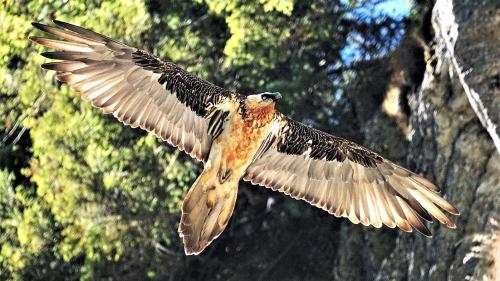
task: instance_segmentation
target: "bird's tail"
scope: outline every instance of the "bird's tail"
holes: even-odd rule
[[[238,182],[226,182],[222,184],[208,185],[207,181],[203,180],[203,173],[192,186],[183,202],[182,215],[178,231],[183,241],[186,255],[196,255],[200,253],[216,238],[220,235],[225,228],[232,214],[237,196]]]

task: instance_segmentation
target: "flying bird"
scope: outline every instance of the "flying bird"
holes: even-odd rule
[[[344,217],[356,224],[371,225],[378,228],[384,225],[411,233],[414,229],[426,236],[432,236],[424,221],[432,221],[432,217],[451,228],[456,226],[444,212],[459,216],[458,210],[439,195],[439,188],[428,180],[355,143],[318,130],[291,119],[275,110],[275,104],[282,97],[280,93],[266,92],[247,96],[226,90],[202,79],[171,62],[76,25],[54,20],[55,27],[34,22],[33,26],[56,38],[29,37],[32,41],[57,50],[43,53],[42,56],[59,61],[42,64],[42,68],[56,71],[56,79],[66,83],[94,106],[115,117],[124,124],[144,129],[203,163],[204,168],[183,200],[181,221],[178,229],[187,255],[201,253],[226,227],[234,209],[240,179],[284,193],[296,199],[301,199],[338,217]]]

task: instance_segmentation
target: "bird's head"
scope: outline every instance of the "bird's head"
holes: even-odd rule
[[[281,98],[281,94],[277,92],[272,93],[268,92],[263,93],[257,94],[247,96],[245,100],[246,118],[247,120],[251,121],[258,126],[263,124],[267,124],[273,117],[275,113],[275,102]]]
[[[247,96],[246,99],[247,104],[249,104],[253,106],[266,106],[272,104],[273,104],[282,97],[280,93],[278,92],[272,92],[274,93],[268,92],[263,92],[265,93],[256,94]]]

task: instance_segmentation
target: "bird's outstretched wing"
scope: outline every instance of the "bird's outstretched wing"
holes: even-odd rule
[[[222,128],[222,123],[226,113],[220,110],[218,105],[238,98],[238,95],[216,86],[184,70],[171,62],[160,59],[144,51],[131,47],[107,37],[75,25],[54,20],[56,28],[38,23],[32,23],[35,27],[58,38],[56,39],[30,37],[31,41],[53,48],[58,51],[41,53],[45,57],[62,61],[43,64],[43,68],[57,71],[56,78],[82,94],[83,98],[90,101],[93,106],[100,108],[106,113],[111,113],[124,124],[144,129],[153,133],[158,137],[179,148],[200,161],[206,160],[211,146],[212,139],[217,136]]]
[[[414,228],[428,237],[432,235],[422,220],[432,221],[431,215],[452,229],[456,225],[444,214],[443,210],[455,215],[459,214],[458,210],[440,196],[438,187],[422,177],[383,158],[377,154],[361,146],[347,140],[333,136],[277,114],[276,120],[277,124],[262,145],[252,163],[247,169],[244,179],[252,183],[280,191],[297,199],[302,199],[335,215],[348,218],[351,222],[380,227],[384,224],[391,228],[398,227],[410,233]]]

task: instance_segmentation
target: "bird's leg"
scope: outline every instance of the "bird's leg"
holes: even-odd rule
[[[231,175],[232,174],[232,170],[230,169],[223,169],[222,166],[219,170],[217,176],[218,174],[219,183],[221,183],[221,184],[227,181]]]

